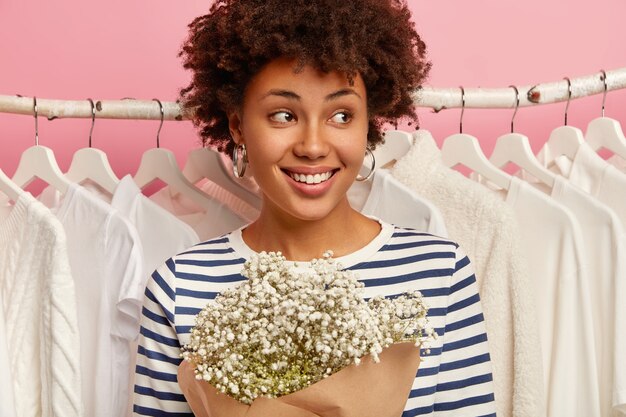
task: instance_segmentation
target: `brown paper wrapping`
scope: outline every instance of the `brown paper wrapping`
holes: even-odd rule
[[[184,360],[178,368],[178,381],[183,393],[196,417],[398,417],[402,414],[420,362],[419,349],[412,343],[399,343],[386,348],[379,356],[381,361],[375,364],[368,355],[363,359],[360,365],[352,365],[302,390],[277,398],[258,397],[251,405],[242,403],[227,395],[221,393],[209,383],[195,378],[193,365]]]

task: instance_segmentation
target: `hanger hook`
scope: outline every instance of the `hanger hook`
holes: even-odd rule
[[[460,133],[463,133],[463,117],[465,106],[465,91],[463,87],[464,86],[460,86],[462,98],[462,109],[460,119]]]
[[[602,69],[601,70],[601,81],[602,79],[604,85],[604,89],[602,105],[602,117],[604,117],[605,111],[605,102],[608,88],[606,72]]]
[[[565,111],[565,115],[564,122],[565,126],[567,126],[568,114],[568,110],[572,94],[572,87],[570,79],[568,77],[564,77],[564,80],[566,80],[568,84],[568,98],[566,107]]]
[[[161,117],[159,128],[157,134],[157,148],[160,148],[160,132],[163,124],[164,118],[164,111],[163,106],[160,100],[159,100],[155,98],[152,100],[155,101],[159,104]]]
[[[35,145],[39,147],[39,141],[38,122],[38,113],[37,100],[35,96],[33,96],[33,109],[35,121]]]
[[[511,124],[511,133],[514,133],[514,120],[519,107],[520,101],[520,96],[519,91],[516,86],[512,85],[508,86],[512,88],[515,90],[516,96],[516,103],[514,112],[512,117]]]
[[[93,147],[92,146],[92,133],[94,128],[95,122],[96,112],[94,103],[92,99],[91,98],[87,98],[91,105],[92,117],[92,122],[90,131],[89,136],[89,148]]]

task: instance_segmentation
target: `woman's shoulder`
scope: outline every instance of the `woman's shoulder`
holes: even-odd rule
[[[456,249],[460,246],[454,241],[446,237],[440,236],[434,234],[409,227],[400,226],[396,225],[392,225],[393,229],[388,245],[391,245],[391,249],[410,246],[429,247],[435,247],[448,246]]]
[[[403,269],[415,271],[420,269],[427,270],[442,268],[449,269],[454,267],[454,263],[459,257],[459,247],[457,243],[447,238],[435,235],[431,233],[407,227],[391,225],[383,242],[379,242],[375,250],[360,259],[349,268],[354,269],[376,269],[381,268],[392,274],[403,273]]]
[[[176,305],[201,305],[225,289],[237,284],[246,279],[240,274],[245,260],[229,243],[229,235],[227,234],[197,244],[182,252],[168,259],[152,276],[151,285],[161,287],[169,294],[169,298],[176,301]]]
[[[366,296],[371,297],[376,295],[393,296],[407,291],[416,290],[422,291],[424,295],[430,298],[435,297],[432,305],[444,308],[447,302],[445,295],[450,293],[450,289],[456,282],[455,274],[462,265],[458,261],[464,257],[460,252],[457,243],[447,238],[411,228],[398,226],[394,226],[390,238],[371,256],[350,268],[358,274],[359,278],[365,285]]]
[[[236,250],[231,243],[231,239],[234,231],[199,243],[171,257],[166,263],[170,264],[176,275],[181,273],[186,274],[193,274],[210,275],[225,268],[238,267],[239,270],[245,261],[244,257]]]
[[[451,239],[413,228],[393,225],[389,238],[363,265],[367,267],[379,265],[384,267],[393,266],[402,267],[410,269],[422,269],[427,270],[441,268],[454,269],[457,261],[464,258],[465,254],[456,242]]]
[[[184,250],[172,257],[173,260],[176,261],[202,254],[207,255],[214,255],[218,256],[221,255],[228,256],[233,253],[236,252],[231,242],[236,231],[233,231],[195,244],[187,249]]]

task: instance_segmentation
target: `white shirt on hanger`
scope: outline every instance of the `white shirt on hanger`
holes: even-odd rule
[[[626,175],[600,157],[587,143],[583,142],[579,147],[573,161],[563,155],[554,158],[548,143],[546,143],[537,156],[538,160],[547,168],[565,177],[572,183],[593,196],[613,210],[622,221],[622,225],[626,228]]]
[[[128,220],[136,229],[142,244],[143,252],[143,269],[148,276],[168,259],[200,242],[198,235],[190,226],[151,200],[143,194],[130,175],[126,175],[120,181],[113,194],[109,194],[95,184],[88,182],[83,184],[84,187],[108,203]]]
[[[82,416],[80,360],[81,356],[75,287],[69,267],[65,233],[61,225],[51,212],[27,192],[19,196],[7,218],[0,222],[0,295],[3,303],[7,345],[10,363],[11,381],[3,380],[1,385],[10,384],[14,394],[14,416],[33,417],[60,415],[71,417]]]
[[[515,409],[515,417],[533,417],[545,415],[543,404],[543,385],[541,355],[538,348],[539,338],[533,300],[529,292],[529,277],[526,268],[526,258],[520,243],[516,218],[513,209],[479,185],[443,164],[440,151],[430,133],[420,130],[413,133],[414,144],[407,154],[397,162],[391,170],[392,175],[416,193],[434,203],[443,215],[450,238],[460,244],[474,264],[482,302],[492,361],[497,413],[499,417],[511,417]]]
[[[624,231],[620,220],[612,210],[593,197],[567,181],[564,177],[556,175],[554,186],[550,191],[539,182],[528,182],[533,186],[550,194],[553,199],[569,209],[579,222],[583,236],[583,242],[587,257],[589,274],[588,274],[595,339],[596,362],[599,376],[599,387],[601,411],[601,416],[610,416],[612,407],[620,404],[612,404],[613,398],[621,397],[613,381],[626,381],[626,366],[623,366],[626,354],[625,341],[615,335],[626,334],[626,328],[615,328],[615,318],[626,316],[625,294],[620,294],[616,289],[620,287],[618,282],[626,277],[626,249]]]
[[[241,199],[222,187],[208,179],[204,178],[197,182],[195,185],[206,194],[214,198],[223,203],[238,216],[245,220],[246,224],[255,220],[259,214],[259,210]],[[245,177],[247,178],[237,179],[242,185],[256,184],[253,179]],[[254,192],[254,189],[248,190]]]
[[[510,189],[493,191],[515,210],[520,226],[520,239],[528,256],[531,279],[530,283],[535,299],[539,327],[548,417],[572,416],[577,417],[600,416],[599,391],[595,349],[595,330],[593,326],[592,306],[589,288],[590,276],[581,227],[571,211],[517,177],[512,177]]]
[[[77,184],[72,183],[64,197],[49,186],[38,199],[51,208],[61,222],[67,235],[67,242],[70,264],[76,287],[81,337],[80,344],[83,353],[81,358],[82,390],[86,416],[93,417],[124,416],[128,400],[129,372],[131,357],[131,342],[137,337],[147,274],[143,270],[142,249],[140,240],[134,227],[116,210]]]
[[[154,202],[193,228],[202,242],[229,232],[249,223],[250,220],[237,213],[223,201],[219,200],[222,203],[216,212],[207,212],[186,196],[180,193],[175,193],[167,186],[148,197]]]
[[[387,169],[379,169],[374,172],[371,181],[354,182],[347,193],[351,206],[365,215],[379,218],[386,222],[402,227],[408,227],[442,237],[448,237],[443,216],[437,207],[427,200],[416,193],[392,176]]]
[[[133,179],[130,175],[126,175],[120,181],[112,195],[102,189],[98,185],[88,181],[83,184],[84,187],[108,203],[127,219],[137,230],[143,249],[143,267],[145,283],[155,270],[169,258],[191,247],[200,241],[194,230],[188,225],[143,195]],[[133,392],[137,345],[137,337],[140,329],[137,327],[137,334],[134,338],[130,348],[129,387],[129,392]],[[132,415],[132,395],[128,395],[127,415]]]

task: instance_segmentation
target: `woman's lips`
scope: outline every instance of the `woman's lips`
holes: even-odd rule
[[[313,174],[307,174],[301,173],[303,174],[288,172],[289,176],[296,181],[301,183],[305,183],[310,185],[313,184],[318,184],[326,181],[333,175],[332,169],[331,171]]]
[[[328,190],[334,181],[333,180],[338,169],[331,169],[329,170],[313,173],[310,170],[309,173],[291,171],[289,170],[283,170],[283,172],[286,176],[290,185],[302,194],[309,196],[317,196],[322,194]]]

